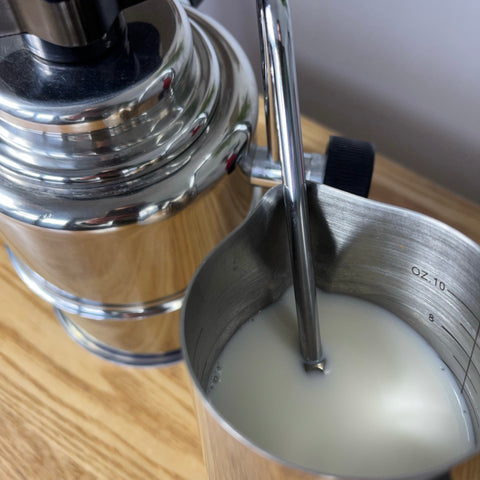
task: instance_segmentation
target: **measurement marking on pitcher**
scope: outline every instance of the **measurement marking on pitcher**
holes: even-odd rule
[[[458,297],[455,293],[448,289],[447,288],[447,292],[451,295],[466,308],[477,321],[479,324],[480,326],[480,320],[477,316],[465,302]],[[477,332],[477,336],[478,338],[478,334]]]
[[[467,366],[464,380],[462,384],[461,391],[461,393],[463,393],[468,375],[469,370],[472,363],[472,360],[475,348],[476,347],[480,332],[480,323],[477,329],[476,336],[474,341],[469,359]]]
[[[474,335],[472,335],[465,325],[461,322],[459,322],[460,325],[464,331],[469,337],[472,341],[475,341],[475,339]]]
[[[465,372],[465,368],[459,359],[453,353],[453,358],[457,363],[463,371],[464,372]],[[459,383],[461,383],[460,380],[457,375],[453,372]]]
[[[478,340],[480,333],[480,320],[477,316],[465,302],[458,297],[455,293],[448,289],[448,293],[454,297],[458,302],[464,306],[477,321],[478,325],[475,336],[466,370],[465,377],[461,389],[461,393],[463,393],[465,386],[466,381],[468,377],[468,373],[471,366],[474,353]]]
[[[474,391],[476,395],[478,395],[478,391],[477,388],[476,388],[474,383],[468,375],[467,376],[465,380],[465,382],[468,380],[470,380],[470,384]]]
[[[472,387],[475,392],[475,394],[478,394],[477,388],[476,388],[474,383],[471,379],[469,375],[468,375],[465,367],[462,363],[457,357],[457,356],[453,354],[452,356],[465,375],[465,379],[464,377],[461,381],[459,377],[453,370],[451,370],[453,375],[454,375],[457,380],[459,385],[463,385],[463,388],[467,379],[470,380],[471,387]],[[462,349],[467,357],[468,359],[468,354],[462,346]],[[458,344],[459,343],[456,339],[451,333],[451,332],[446,331],[456,340]],[[478,376],[478,371],[476,368],[474,364],[473,363],[473,368],[475,368]]]
[[[457,358],[457,356],[453,354],[452,356],[462,371],[464,374],[465,372],[465,368],[461,361]],[[456,372],[452,369],[451,368],[451,372],[455,377],[460,386],[463,380],[460,380],[460,379]]]
[[[474,383],[469,375],[465,375],[467,376],[461,380],[457,374],[452,370],[451,371],[451,372],[454,376],[456,379],[458,383],[458,385],[462,385],[463,382],[466,382],[466,380],[470,380],[470,385],[476,395],[478,395],[478,391]],[[465,374],[465,368],[461,361],[454,355],[453,356],[452,354],[453,358],[461,369],[464,374]]]
[[[467,351],[461,343],[452,332],[442,325],[441,328],[454,340],[464,353],[467,358],[469,357],[469,353]]]
[[[477,322],[477,327],[475,337],[474,337],[467,331],[468,335],[474,340],[470,354],[462,347],[468,358],[468,363],[465,372],[465,376],[462,383],[461,392],[463,393],[468,376],[469,371],[473,361],[473,355],[478,344],[478,340],[480,335],[480,319],[464,301],[456,295],[453,291],[449,289],[444,281],[430,272],[415,265],[413,265],[410,270],[413,275],[422,280],[428,283],[442,292],[451,296],[467,310]],[[454,335],[442,326],[443,329],[461,346],[459,342]],[[430,312],[429,315],[429,320],[434,323],[435,319],[434,314]],[[474,364],[474,368],[478,371],[478,370]],[[466,330],[465,326],[461,326]]]
[[[480,377],[480,372],[477,365],[473,362],[472,362],[470,366],[469,377],[470,375],[471,377],[470,372],[473,368],[474,371],[474,373],[479,379]],[[469,334],[469,336],[472,340],[474,343],[475,341],[474,337]],[[462,326],[466,331],[466,329],[462,324]],[[477,348],[479,346],[478,342],[477,344]],[[472,384],[473,386],[473,381]]]
[[[427,271],[416,266],[412,266],[411,269],[412,274],[437,288],[441,291],[448,291],[447,287],[444,281]]]

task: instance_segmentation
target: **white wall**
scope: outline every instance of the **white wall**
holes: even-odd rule
[[[290,0],[296,51],[297,71],[302,112],[347,135],[372,141],[379,151],[467,197],[480,203],[480,0]],[[244,48],[260,78],[258,41],[255,0],[205,0],[200,9],[218,20],[234,35]]]

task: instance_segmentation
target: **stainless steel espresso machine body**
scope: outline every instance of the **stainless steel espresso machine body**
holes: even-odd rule
[[[187,283],[204,256],[244,218],[249,208],[253,188],[234,167],[239,156],[247,150],[257,119],[258,91],[250,65],[233,38],[218,25],[191,9],[169,0],[125,1],[1,1],[4,16],[0,46],[0,228],[17,272],[34,291],[53,304],[70,334],[84,346],[110,360],[136,365],[157,364],[179,358],[178,313]]]

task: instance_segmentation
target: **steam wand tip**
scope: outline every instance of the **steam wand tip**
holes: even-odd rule
[[[322,373],[326,373],[326,361],[324,358],[323,360],[316,362],[309,363],[304,361],[303,364],[304,370],[308,373],[314,371]]]

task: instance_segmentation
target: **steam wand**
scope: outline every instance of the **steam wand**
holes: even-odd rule
[[[296,306],[300,348],[306,371],[317,370],[324,371],[325,363],[321,343],[316,304],[316,291],[310,241],[310,232],[303,160],[304,156],[302,140],[292,33],[289,7],[286,0],[257,0],[258,21],[261,40],[264,92],[268,149],[274,161],[280,159],[282,168],[284,199]]]

